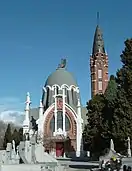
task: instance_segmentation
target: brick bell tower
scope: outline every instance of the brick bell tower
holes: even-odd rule
[[[92,55],[90,57],[90,62],[91,80],[91,95],[92,97],[97,94],[103,94],[105,91],[107,87],[108,83],[108,57],[105,51],[104,44],[103,35],[99,26],[98,24],[95,31],[93,46]]]

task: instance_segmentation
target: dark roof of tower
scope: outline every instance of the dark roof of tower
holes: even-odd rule
[[[104,43],[103,36],[102,32],[98,24],[95,31],[93,46],[93,52],[92,53],[93,55],[99,52],[104,53],[105,53]]]

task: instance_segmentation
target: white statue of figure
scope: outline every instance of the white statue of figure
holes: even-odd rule
[[[130,142],[130,138],[129,136],[127,140],[128,144],[128,150],[127,148],[128,157],[131,157],[131,147]]]

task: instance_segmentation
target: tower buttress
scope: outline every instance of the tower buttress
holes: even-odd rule
[[[98,24],[95,31],[95,32],[93,45],[92,54],[90,57],[90,62],[91,80],[91,95],[92,97],[97,94],[103,94],[105,91],[107,87],[108,83],[108,57],[105,50],[104,45],[103,35],[99,26]]]

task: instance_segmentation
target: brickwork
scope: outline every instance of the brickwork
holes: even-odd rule
[[[73,115],[68,107],[66,107],[66,115],[68,118],[70,122],[70,129],[71,130],[67,131],[67,137],[69,138],[70,142],[69,146],[70,150],[71,151],[76,150],[76,125]],[[52,118],[54,114],[54,108],[52,108],[49,112],[46,118],[44,125],[44,140],[47,141],[46,139],[52,139],[50,140],[57,141],[61,141],[59,142],[64,141],[61,138],[57,137],[56,140],[53,140],[54,139],[53,134],[50,129],[50,123]],[[57,106],[58,108],[58,110],[62,110],[62,106],[59,105],[59,102]],[[53,147],[54,146],[55,149],[55,142],[52,143],[54,143]]]
[[[91,78],[91,95],[92,97],[97,94],[103,94],[105,91],[107,87],[108,83],[108,56],[106,54],[102,53],[97,53],[93,55],[90,58],[90,62]],[[99,82],[102,82],[102,88],[99,87]],[[101,70],[101,74],[99,78],[98,72],[100,70]]]

